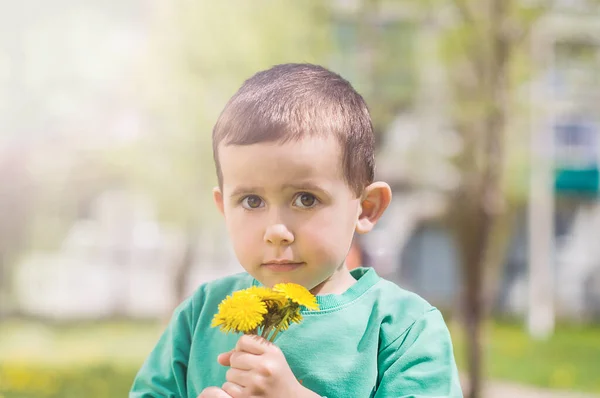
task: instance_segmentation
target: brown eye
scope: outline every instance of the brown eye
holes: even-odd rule
[[[263,203],[262,199],[259,197],[255,195],[251,195],[246,197],[242,200],[242,204],[244,208],[249,209],[256,209],[262,207]]]
[[[295,201],[295,205],[302,208],[310,208],[314,207],[317,203],[317,200],[315,196],[309,193],[303,193],[298,195]]]

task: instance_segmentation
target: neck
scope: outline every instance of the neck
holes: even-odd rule
[[[351,286],[356,283],[356,279],[351,275],[345,263],[341,267],[337,269],[335,273],[318,285],[311,289],[311,293],[315,295],[338,294],[342,294]]]

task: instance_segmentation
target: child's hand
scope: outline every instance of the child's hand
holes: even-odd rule
[[[222,366],[231,366],[226,375],[227,382],[221,388],[233,398],[250,397],[280,398],[285,397],[319,397],[317,395],[302,386],[298,381],[291,370],[282,352],[277,346],[258,336],[243,335],[238,341],[235,350],[220,355],[218,361]]]
[[[209,387],[205,389],[201,392],[201,394],[196,398],[230,398],[232,397],[220,388],[216,387]]]

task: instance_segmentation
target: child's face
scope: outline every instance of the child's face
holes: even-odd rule
[[[223,191],[215,190],[215,202],[225,217],[227,228],[237,257],[244,269],[264,285],[271,286],[280,282],[295,282],[322,294],[337,292],[345,269],[344,263],[361,211],[361,199],[356,197],[343,178],[341,167],[341,151],[335,139],[307,138],[301,141],[284,143],[262,143],[244,146],[220,145],[219,156],[223,179]]]

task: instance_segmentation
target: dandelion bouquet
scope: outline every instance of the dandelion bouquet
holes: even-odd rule
[[[302,286],[294,283],[279,283],[272,288],[254,286],[243,290],[237,291],[223,300],[218,307],[218,313],[213,317],[212,327],[220,327],[221,331],[226,332],[241,333],[258,335],[272,342],[281,331],[287,330],[292,323],[300,323],[303,318],[300,311],[302,306],[310,310],[319,310],[315,296]]]

